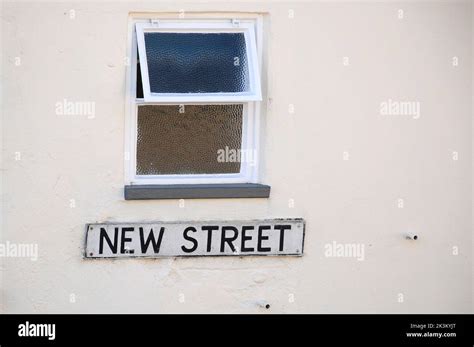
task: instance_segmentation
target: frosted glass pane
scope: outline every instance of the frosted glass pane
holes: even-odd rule
[[[244,33],[144,33],[151,93],[212,93],[223,92],[228,93],[249,91],[249,76]]]
[[[240,173],[240,167],[239,160],[225,162],[219,161],[218,150],[232,149],[236,150],[241,149],[243,104],[234,105],[187,105],[183,108],[177,105],[146,105],[138,107],[137,169],[137,175],[192,174]]]

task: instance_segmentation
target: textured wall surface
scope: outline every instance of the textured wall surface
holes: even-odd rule
[[[255,302],[266,299],[271,305],[270,312],[472,312],[473,287],[471,203],[472,183],[472,11],[470,3],[391,2],[387,3],[293,2],[229,2],[225,0],[209,2],[40,2],[3,2],[1,11],[2,145],[2,242],[38,244],[39,259],[1,257],[1,313],[105,312],[265,312]],[[264,97],[262,119],[262,183],[273,186],[270,199],[187,200],[182,208],[177,201],[124,201],[125,78],[129,20],[133,14],[172,12],[177,15],[181,9],[191,16],[193,12],[248,12],[264,14]],[[126,222],[153,221],[257,219],[303,216],[307,222],[304,257],[298,258],[275,257],[90,260],[82,259],[86,223],[107,221]],[[95,102],[95,116],[58,114],[56,105],[64,100]],[[327,256],[327,248],[336,244],[354,243],[364,247],[364,258]],[[383,113],[380,106],[388,102],[410,101],[419,108],[412,114]],[[407,231],[419,234],[417,242],[404,239]]]

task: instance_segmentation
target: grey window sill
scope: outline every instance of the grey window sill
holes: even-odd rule
[[[268,198],[270,194],[270,186],[266,185],[249,183],[240,183],[238,184],[187,184],[165,185],[125,185],[124,190],[125,200],[140,200],[163,199],[193,199],[238,198]]]

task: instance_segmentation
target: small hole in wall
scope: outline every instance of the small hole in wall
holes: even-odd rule
[[[267,309],[271,308],[270,307],[270,304],[266,304],[265,307]]]
[[[416,235],[412,238],[415,240],[419,239],[418,238],[418,236]]]

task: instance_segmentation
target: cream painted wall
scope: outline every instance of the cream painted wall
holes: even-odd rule
[[[2,205],[2,242],[38,243],[40,257],[36,262],[23,258],[1,258],[1,313],[119,312],[232,312],[241,313],[264,312],[255,301],[266,300],[272,305],[270,312],[328,313],[351,312],[473,312],[471,195],[472,191],[472,10],[470,2],[458,3],[404,2],[400,3],[282,2],[159,2],[3,2],[2,6]],[[128,23],[131,13],[175,12],[182,9],[186,12],[240,12],[265,13],[265,101],[262,123],[264,164],[262,182],[272,186],[271,199],[188,200],[181,209],[176,201],[123,201],[124,167],[125,82]],[[304,257],[246,257],[143,260],[84,260],[82,256],[86,223],[108,221],[259,219],[277,217],[304,217],[307,223]],[[365,260],[325,257],[325,245],[331,242],[364,244]],[[56,115],[55,104],[63,100],[96,102],[96,117]],[[380,115],[380,103],[388,100],[420,102],[420,117]],[[412,230],[421,236],[417,242],[407,241],[403,235]],[[459,66],[453,66],[452,57],[459,57]],[[398,199],[404,199],[404,208],[397,208]],[[403,19],[398,18],[398,9],[403,9]],[[294,105],[294,113],[288,113],[289,105]],[[21,160],[14,160],[17,152],[21,152]],[[458,247],[459,255],[453,255],[453,247]]]

